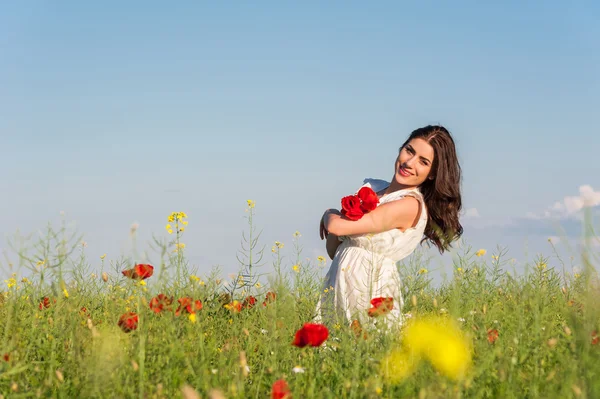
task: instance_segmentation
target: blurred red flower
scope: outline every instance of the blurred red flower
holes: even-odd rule
[[[249,297],[245,298],[242,304],[242,308],[247,308],[249,309],[255,306],[257,299],[253,296],[247,296]]]
[[[125,332],[129,332],[137,329],[138,325],[139,319],[137,314],[133,312],[127,312],[120,317],[118,322],[118,326]]]
[[[493,343],[498,339],[499,335],[499,333],[497,329],[488,329],[487,334],[487,338],[489,343]]]
[[[203,306],[200,300],[193,301],[193,299],[189,297],[186,297],[178,299],[179,306],[175,313],[176,316],[179,316],[184,311],[190,314],[195,314],[196,310],[201,310]]]
[[[271,397],[273,399],[289,399],[293,396],[291,396],[291,392],[288,385],[286,381],[282,379],[275,381],[272,386]]]
[[[154,268],[151,264],[137,264],[134,268],[125,270],[122,271],[122,274],[126,277],[133,279],[140,279],[144,280],[152,276]]]
[[[297,331],[294,339],[292,344],[298,347],[303,347],[307,345],[315,346],[319,346],[328,338],[329,332],[326,326],[321,324],[311,323],[305,323],[302,328]]]
[[[270,291],[268,292],[267,292],[265,297],[265,301],[263,301],[262,305],[265,306],[269,303],[272,302],[274,302],[276,298],[276,293]]]
[[[164,310],[170,310],[170,305],[171,305],[173,301],[173,297],[168,297],[164,294],[160,293],[162,294],[159,294],[155,297],[150,300],[149,306],[151,310],[155,313],[159,313]]]
[[[47,297],[43,297],[41,300],[41,302],[39,304],[39,309],[42,310],[45,308],[49,308],[51,304],[50,301],[51,300]]]
[[[592,337],[591,344],[593,345],[597,345],[600,341],[600,337],[598,335],[597,329],[592,332]]]
[[[373,308],[368,309],[368,316],[373,317],[379,316],[388,312],[393,309],[393,297],[379,297],[373,298],[370,302]]]
[[[5,362],[9,362],[10,360],[10,355],[9,353],[5,353],[2,358]]]

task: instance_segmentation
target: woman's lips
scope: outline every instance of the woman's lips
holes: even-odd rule
[[[412,174],[408,172],[403,168],[401,167],[399,170],[399,172],[402,176],[407,177],[411,176]]]

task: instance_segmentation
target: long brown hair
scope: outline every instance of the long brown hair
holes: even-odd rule
[[[463,232],[463,228],[460,223],[459,216],[462,207],[461,190],[461,169],[455,147],[454,141],[449,131],[442,126],[435,126],[429,125],[413,131],[401,148],[405,147],[411,140],[419,138],[424,140],[432,146],[434,151],[434,158],[429,176],[419,187],[424,199],[428,214],[427,224],[424,231],[424,237],[421,242],[428,240],[436,246],[441,254],[450,248],[452,242],[459,238]]]

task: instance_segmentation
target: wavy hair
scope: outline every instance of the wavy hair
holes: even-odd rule
[[[437,125],[429,125],[413,131],[400,149],[403,149],[412,139],[423,139],[433,147],[434,153],[434,158],[429,176],[419,187],[424,199],[428,214],[427,224],[424,231],[424,237],[421,242],[428,240],[436,246],[441,254],[451,247],[451,243],[459,238],[464,232],[459,220],[459,215],[462,208],[461,187],[461,169],[455,147],[454,141],[449,131],[445,127]]]

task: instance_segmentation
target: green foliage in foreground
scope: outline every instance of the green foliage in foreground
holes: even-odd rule
[[[516,277],[504,271],[502,254],[474,256],[466,254],[457,260],[455,272],[450,281],[435,289],[428,279],[427,266],[416,256],[409,265],[402,265],[406,304],[403,312],[414,319],[426,314],[444,314],[458,321],[473,343],[473,367],[465,380],[453,381],[441,375],[426,362],[407,379],[397,385],[381,379],[380,360],[398,344],[399,336],[371,330],[366,339],[358,338],[348,326],[332,325],[325,346],[298,348],[291,345],[295,332],[310,319],[321,288],[318,277],[319,266],[297,261],[294,268],[282,265],[280,251],[284,246],[280,243],[273,247],[275,270],[269,284],[251,284],[234,291],[216,276],[191,278],[181,249],[165,259],[151,278],[144,284],[124,278],[119,272],[125,266],[113,261],[118,270],[110,273],[108,281],[86,270],[87,261],[83,255],[73,261],[75,266],[67,270],[69,251],[59,250],[51,267],[33,262],[34,274],[23,282],[19,273],[6,281],[7,290],[0,298],[0,393],[5,397],[122,398],[181,398],[183,386],[189,385],[206,399],[215,388],[229,398],[269,398],[273,382],[285,378],[295,398],[393,398],[404,397],[437,398],[464,397],[541,398],[600,397],[600,344],[593,334],[600,326],[600,291],[596,271],[586,262],[577,276],[561,271],[547,259],[541,257],[524,275]],[[194,318],[185,313],[175,316],[178,297],[201,299],[204,305]],[[161,292],[174,297],[173,309],[156,314],[149,308],[149,300]],[[120,316],[128,310],[139,314],[138,328],[126,334],[117,325]],[[225,293],[240,301],[252,294],[259,300],[255,307],[237,312],[222,305],[232,303]],[[276,300],[263,306],[266,291],[276,292]],[[50,299],[48,308],[39,305],[44,296]],[[29,259],[21,252],[21,261]]]

